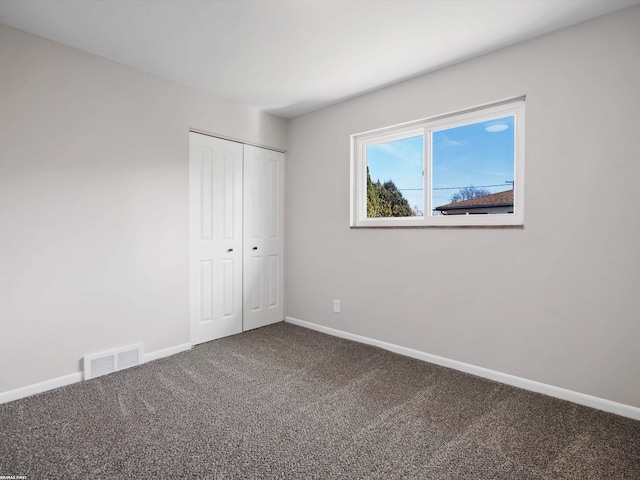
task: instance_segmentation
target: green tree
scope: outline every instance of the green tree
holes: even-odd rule
[[[380,217],[380,206],[378,190],[377,191],[376,185],[372,182],[369,171],[369,169],[367,166],[367,217]]]
[[[367,166],[367,217],[406,217],[413,216],[414,213],[409,204],[392,180],[389,180],[383,184],[378,180],[375,184],[371,179],[369,170]]]

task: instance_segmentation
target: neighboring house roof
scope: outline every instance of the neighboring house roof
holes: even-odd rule
[[[514,200],[514,190],[512,189],[506,191],[495,193],[457,202],[455,202],[436,207],[435,210],[441,211],[445,211],[461,209],[487,208],[498,207],[506,207],[513,206]]]

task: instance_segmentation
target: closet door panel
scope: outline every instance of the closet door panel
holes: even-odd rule
[[[192,343],[196,344],[242,332],[242,145],[237,143],[198,134],[190,133],[189,187],[190,215],[190,322]]]
[[[245,260],[244,279],[244,331],[284,320],[284,154],[265,149],[244,145],[244,256]]]

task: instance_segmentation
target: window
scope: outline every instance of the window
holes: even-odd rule
[[[358,134],[351,136],[352,159],[351,192],[352,203],[351,225],[367,227],[414,226],[467,226],[522,225],[524,204],[524,97],[455,113]]]

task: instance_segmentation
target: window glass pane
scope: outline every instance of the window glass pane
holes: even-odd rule
[[[489,120],[432,132],[432,215],[475,214],[505,214],[514,212],[514,115]]]
[[[423,178],[423,148],[424,140],[422,135],[368,146],[366,150],[367,182],[367,217],[401,217],[422,216],[424,211]]]

